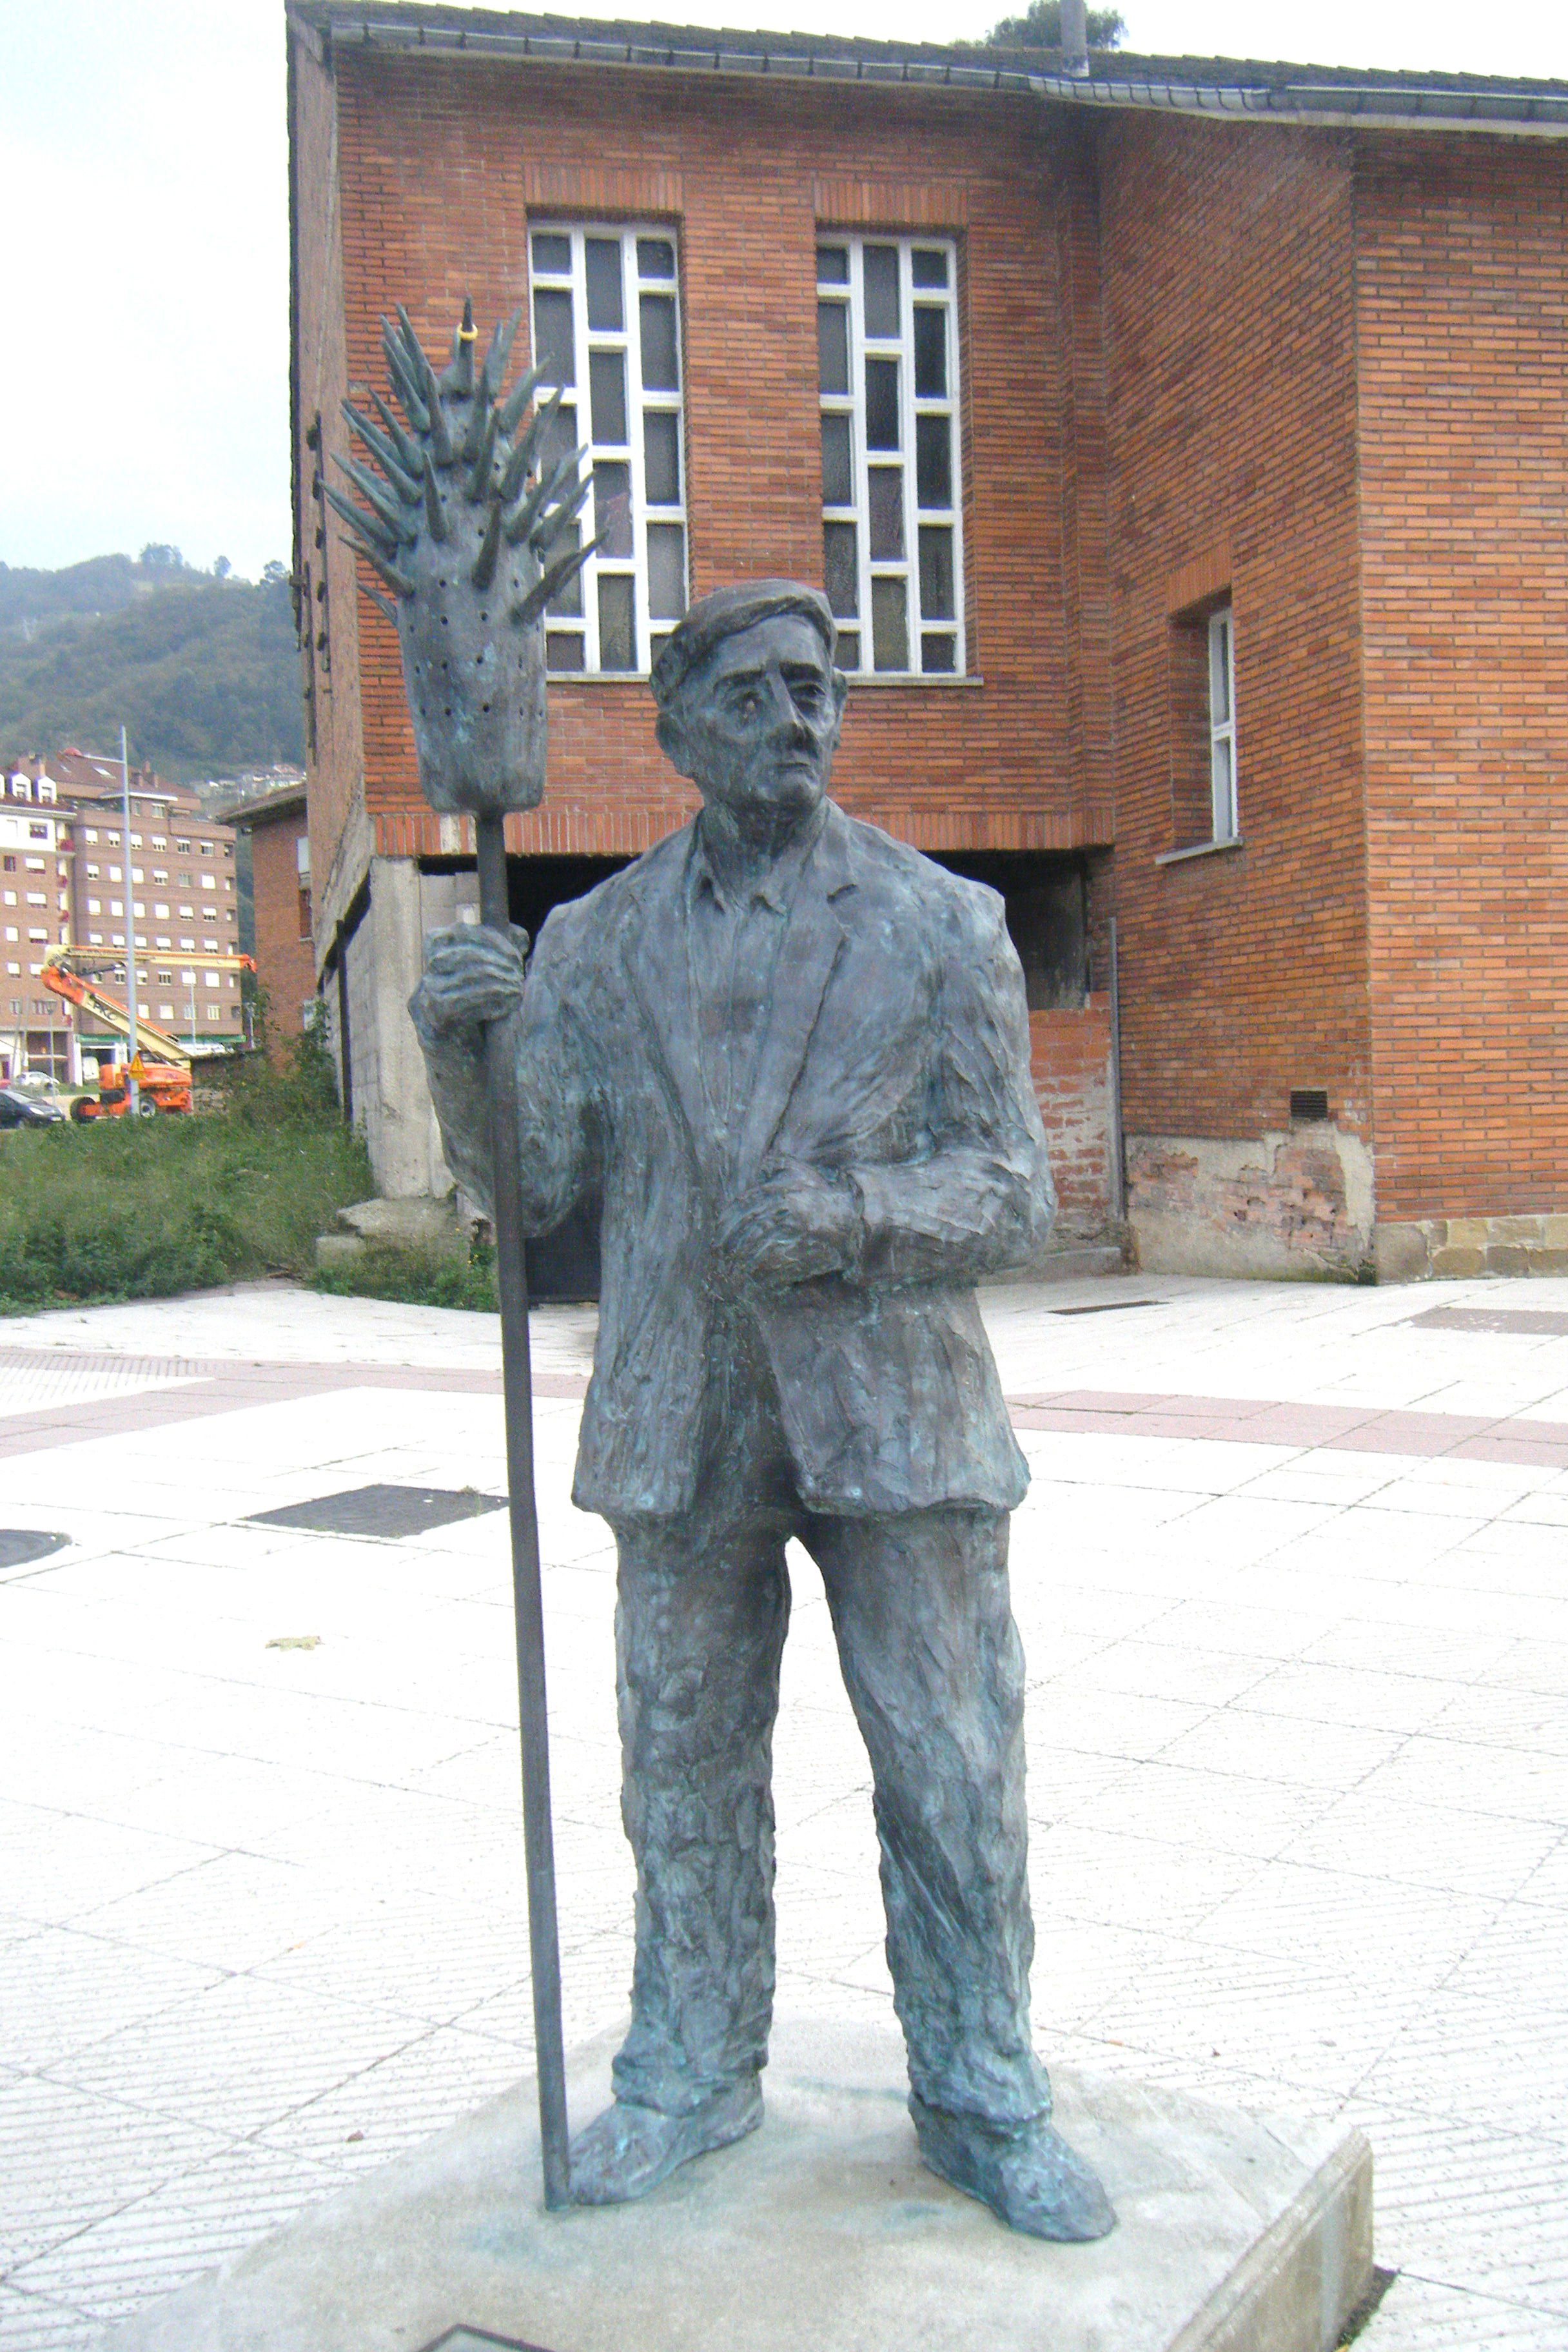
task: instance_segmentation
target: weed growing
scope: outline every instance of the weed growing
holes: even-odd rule
[[[344,1265],[317,1271],[311,1277],[314,1288],[331,1295],[368,1297],[407,1304],[445,1307],[489,1313],[499,1312],[493,1247],[476,1243],[468,1257],[424,1250],[373,1246]]]
[[[0,1314],[33,1311],[56,1306],[161,1297],[268,1273],[309,1274],[317,1234],[331,1228],[338,1209],[372,1193],[374,1186],[362,1139],[342,1125],[324,1055],[310,1040],[282,1075],[257,1057],[223,1072],[225,1107],[190,1117],[110,1120],[8,1132],[0,1137]]]

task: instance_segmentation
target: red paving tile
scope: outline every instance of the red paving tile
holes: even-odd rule
[[[1568,1468],[1568,1424],[1247,1398],[1078,1390],[1037,1392],[1006,1400],[1014,1424],[1026,1430],[1267,1445],[1294,1451],[1319,1449],[1436,1459],[1446,1455],[1508,1463],[1551,1472]],[[500,1371],[392,1366],[137,1359],[89,1350],[0,1349],[0,1362],[10,1367],[111,1369],[182,1381],[185,1385],[73,1402],[0,1419],[0,1458],[358,1388],[498,1395]],[[541,1370],[533,1375],[534,1393],[544,1400],[579,1400],[588,1385],[583,1375]]]

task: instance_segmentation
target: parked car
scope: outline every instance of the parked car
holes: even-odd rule
[[[66,1115],[56,1103],[45,1097],[28,1094],[13,1086],[0,1087],[0,1130],[63,1123]]]

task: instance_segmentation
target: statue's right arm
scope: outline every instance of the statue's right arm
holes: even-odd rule
[[[463,1191],[493,1215],[489,1092],[486,1073],[486,1036],[492,1024],[501,1026],[516,1074],[523,1230],[545,1233],[562,1222],[591,1179],[592,1146],[588,1072],[576,1023],[572,1016],[564,925],[546,923],[525,982],[522,970],[527,938],[515,930],[509,940],[479,926],[463,926],[428,937],[425,974],[408,1007],[423,1050],[447,1164]]]

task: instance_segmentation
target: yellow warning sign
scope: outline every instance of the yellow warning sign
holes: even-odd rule
[[[144,1080],[146,1073],[142,1055],[138,1053],[129,1064],[129,1076],[139,1084]]]

